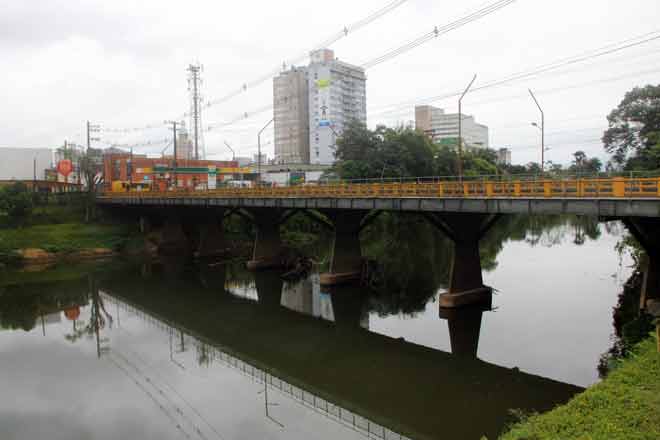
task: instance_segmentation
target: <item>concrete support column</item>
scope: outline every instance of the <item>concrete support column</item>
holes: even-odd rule
[[[279,228],[281,215],[280,210],[273,208],[258,209],[250,210],[257,230],[253,251],[253,257],[247,264],[248,269],[253,270],[257,270],[281,267],[283,263],[282,258],[282,248]]]
[[[323,213],[332,221],[334,228],[334,235],[330,265],[330,269],[328,273],[321,274],[320,279],[321,285],[334,285],[359,280],[361,275],[362,267],[362,260],[359,233],[361,229],[361,222],[366,213],[364,211],[346,210],[330,210]]]
[[[427,215],[428,219],[445,233],[453,241],[454,246],[450,271],[449,287],[448,291],[440,296],[439,303],[441,308],[452,308],[475,304],[480,304],[491,300],[492,292],[490,288],[483,285],[483,282],[479,250],[479,241],[495,222],[498,216],[485,214],[445,213],[434,215]]]
[[[151,232],[151,222],[149,217],[145,215],[140,215],[139,218],[139,229],[140,233],[145,234],[147,234]]]
[[[644,276],[640,301],[640,308],[645,309],[649,306],[649,302],[660,302],[660,219],[643,217],[636,218],[630,217],[623,220],[627,228],[642,246],[647,254],[647,258],[644,267]]]
[[[197,226],[199,233],[199,237],[198,256],[202,258],[223,255],[226,249],[226,243],[224,237],[224,232],[222,226],[222,221],[224,212],[222,211],[214,211],[206,216],[201,218]]]
[[[190,255],[191,251],[191,246],[189,241],[184,232],[181,218],[176,215],[170,215],[165,221],[161,233],[161,238],[158,247],[158,253],[162,255],[171,256],[181,256],[186,257]]]

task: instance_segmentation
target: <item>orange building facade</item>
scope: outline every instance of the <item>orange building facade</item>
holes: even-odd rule
[[[106,190],[119,191],[131,189],[141,191],[164,191],[176,189],[185,189],[189,190],[202,189],[214,189],[225,181],[235,179],[238,174],[243,176],[252,172],[248,169],[240,169],[237,162],[230,161],[191,160],[179,159],[175,161],[172,157],[158,158],[149,158],[143,155],[132,155],[128,153],[105,155],[103,167]]]

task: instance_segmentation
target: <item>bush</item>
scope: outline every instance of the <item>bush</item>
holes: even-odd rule
[[[0,209],[7,218],[7,222],[14,225],[24,225],[31,215],[34,205],[34,194],[30,192],[25,184],[21,183],[16,183],[12,185],[0,188]]]

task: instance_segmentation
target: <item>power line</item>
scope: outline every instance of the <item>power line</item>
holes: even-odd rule
[[[361,64],[361,67],[367,69],[400,55],[429,41],[435,38],[473,22],[489,15],[515,2],[517,0],[498,0],[451,23],[439,27],[437,26],[432,30],[414,39],[371,60]]]
[[[653,74],[660,72],[660,66],[659,68],[644,70],[622,75],[579,83],[565,86],[542,89],[537,90],[539,94],[550,94],[602,84],[621,80],[631,78]],[[471,106],[476,106],[500,102],[525,98],[528,96],[522,93],[521,94],[511,95],[504,97],[499,97],[478,101],[471,102]],[[401,116],[410,112],[410,105],[403,105],[399,108],[373,113],[370,116]],[[436,101],[423,100],[419,102],[427,103]],[[443,98],[448,99],[454,95]]]
[[[540,75],[560,68],[594,59],[660,39],[660,30],[647,34],[620,42],[613,44],[619,47],[612,48],[612,44],[600,48],[590,52],[589,55],[581,54],[566,58],[563,58],[554,62],[541,65],[534,68],[514,73],[499,79],[493,80],[481,85],[474,87],[473,92],[488,89],[506,84]],[[405,106],[409,106],[421,102],[427,103],[460,96],[461,91],[453,91],[445,94],[411,100],[407,100],[390,106],[390,110],[376,114],[385,114]],[[635,39],[639,40],[633,43],[628,42]],[[654,34],[652,37],[639,39]]]
[[[285,61],[282,66],[275,69],[246,82],[236,89],[216,99],[209,100],[205,105],[206,108],[225,102],[237,96],[270,79],[281,72],[286,65],[293,65],[308,57],[310,52],[327,47],[346,37],[350,34],[362,28],[378,19],[397,8],[408,0],[394,0],[383,7],[365,17],[349,25],[343,27],[342,29],[316,45],[310,50],[294,57],[287,62]]]
[[[437,25],[432,31],[425,34],[418,38],[367,62],[363,63],[360,67],[367,69],[381,63],[393,58],[418,46],[434,38],[449,32],[493,13],[515,2],[517,0],[498,0],[455,21],[439,27]],[[273,108],[273,104],[269,104],[253,111],[244,113],[224,123],[212,124],[208,127],[215,126],[228,126],[257,114]],[[268,79],[274,75],[270,73]]]

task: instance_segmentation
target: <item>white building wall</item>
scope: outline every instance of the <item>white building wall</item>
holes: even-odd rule
[[[312,62],[308,68],[309,100],[309,129],[310,163],[315,164],[331,164],[335,161],[336,140],[341,134],[346,124],[355,119],[366,124],[366,78],[363,69],[335,60],[332,51],[323,50],[312,54]]]
[[[36,157],[36,176],[38,180],[44,180],[44,170],[51,167],[53,159],[53,154],[51,150],[47,148],[0,148],[0,180],[32,180],[34,177],[34,162]]]

